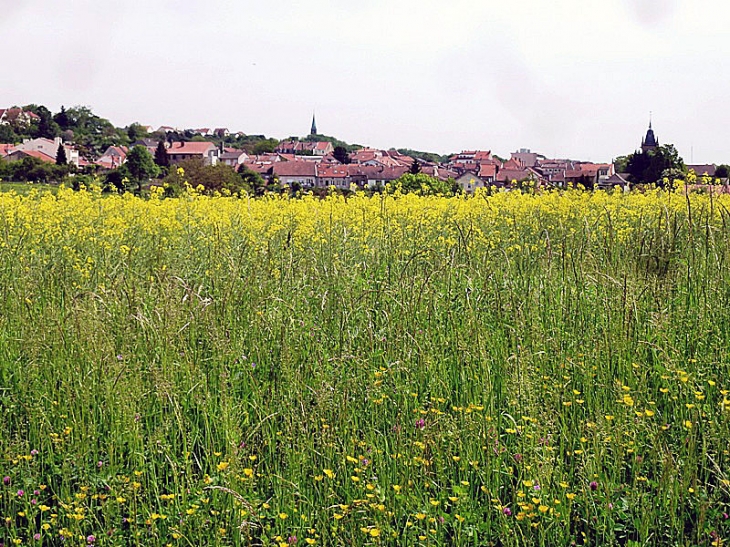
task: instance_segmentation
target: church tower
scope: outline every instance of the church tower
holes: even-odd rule
[[[318,134],[315,117],[315,115],[313,112],[313,116],[311,128],[310,135],[316,135]]]
[[[645,137],[642,139],[642,143],[641,148],[643,152],[647,152],[653,150],[659,146],[659,143],[655,136],[652,126],[651,115],[650,116],[649,127]]]

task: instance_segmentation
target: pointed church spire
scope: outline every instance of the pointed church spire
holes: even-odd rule
[[[315,135],[318,133],[317,130],[315,117],[315,113],[313,111],[313,116],[311,129],[310,133],[311,135]]]
[[[642,151],[647,152],[654,149],[658,147],[659,145],[658,139],[656,137],[652,127],[652,113],[650,113],[649,127],[645,137],[642,140]]]

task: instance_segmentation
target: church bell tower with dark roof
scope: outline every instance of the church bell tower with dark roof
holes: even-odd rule
[[[315,115],[313,112],[313,116],[311,128],[310,135],[317,135],[317,129],[315,117]]]
[[[649,127],[645,137],[642,139],[642,143],[641,148],[643,152],[647,152],[653,150],[659,146],[658,140],[655,136],[652,126],[651,115],[650,116]]]

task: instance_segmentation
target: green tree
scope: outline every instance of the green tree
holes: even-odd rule
[[[448,195],[452,194],[452,184],[448,181],[443,180],[421,173],[416,174],[406,173],[395,181],[394,188],[399,188],[404,192],[410,192],[419,193],[425,195]]]
[[[338,145],[334,148],[333,157],[342,164],[348,164],[352,162],[346,148]]]
[[[11,169],[10,178],[17,181],[38,182],[47,182],[53,178],[54,174],[53,165],[34,157],[26,157],[22,159],[23,160],[11,162]]]
[[[56,158],[56,165],[67,165],[68,163],[66,152],[64,147],[63,144],[59,144],[57,149]]]
[[[684,173],[686,170],[684,163],[673,144],[659,146],[653,150],[637,152],[628,156],[626,170],[629,174],[633,182],[642,183],[656,183],[663,186],[663,177],[665,172],[674,173],[678,171]]]
[[[170,164],[169,156],[167,150],[165,146],[164,141],[160,140],[155,151],[154,160],[156,164],[160,167],[167,168]]]
[[[434,163],[441,163],[446,161],[451,156],[443,156],[435,153],[429,152],[418,151],[406,148],[396,149],[400,154]]]
[[[413,175],[417,175],[422,172],[421,171],[421,166],[418,160],[414,158],[409,170],[409,173]]]
[[[163,183],[173,188],[178,192],[182,190],[185,181],[193,187],[203,186],[205,193],[228,191],[233,194],[245,190],[244,181],[231,166],[221,163],[214,166],[205,164],[201,158],[193,158],[179,162],[178,167],[182,168],[182,176],[175,168],[166,176]]]
[[[156,177],[159,173],[159,167],[156,165],[152,156],[145,146],[137,145],[131,150],[127,156],[125,165],[130,175],[132,180],[137,186],[137,191],[141,193],[142,184],[151,178]]]
[[[614,168],[615,172],[620,173],[624,173],[628,172],[627,168],[630,156],[625,155],[623,156],[619,156],[614,159]]]
[[[728,178],[730,175],[730,166],[724,164],[720,164],[716,169],[714,177],[718,178]]]
[[[252,150],[254,155],[258,155],[268,153],[273,153],[279,142],[275,139],[264,139],[266,140],[261,140],[254,145]]]
[[[39,117],[38,121],[33,123],[33,127],[31,129],[32,136],[35,138],[42,138],[53,139],[60,134],[60,129],[57,123],[53,119],[52,113],[44,106],[40,105],[28,105],[23,109],[34,113]]]
[[[148,134],[145,128],[139,123],[135,122],[130,125],[126,128],[126,133],[130,143],[132,143],[142,138],[146,138]]]
[[[0,143],[5,143],[14,144],[20,140],[12,128],[9,124],[2,124],[0,127]]]
[[[64,131],[70,129],[71,122],[69,117],[66,111],[64,106],[62,104],[60,112],[53,116],[53,120],[57,123],[61,130]]]
[[[238,173],[242,180],[247,190],[255,194],[259,194],[266,185],[266,182],[260,174],[244,165],[239,168]]]

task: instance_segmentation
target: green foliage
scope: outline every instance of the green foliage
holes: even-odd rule
[[[720,164],[722,165],[717,166],[715,173],[715,177],[718,178],[728,178],[730,175],[730,166],[724,164]]]
[[[178,168],[183,169],[181,174],[178,169],[173,169],[163,180],[163,185],[174,188],[176,193],[180,193],[184,189],[186,181],[193,189],[202,186],[205,193],[211,194],[217,192],[223,192],[234,194],[244,191],[250,191],[245,179],[237,173],[232,167],[222,163],[214,165],[207,165],[200,158],[192,158],[178,163]]]
[[[130,150],[127,156],[125,166],[131,176],[132,181],[137,183],[137,190],[141,191],[142,184],[150,179],[155,177],[159,174],[160,170],[147,148],[138,144]]]
[[[343,146],[336,146],[333,153],[333,157],[342,164],[348,164],[352,162],[346,148]]]
[[[422,172],[421,171],[421,166],[418,160],[415,157],[409,169],[409,173],[413,175],[417,175]]]
[[[96,115],[87,106],[76,106],[67,110],[63,107],[54,119],[62,131],[73,132],[64,136],[64,138],[70,136],[72,141],[80,151],[81,155],[90,159],[98,158],[108,146],[128,145],[130,141],[125,130],[116,128],[107,120]]]
[[[55,160],[57,165],[67,165],[68,163],[66,152],[64,147],[62,143],[58,145]]]
[[[58,165],[46,162],[34,157],[26,157],[21,160],[5,162],[2,168],[6,176],[0,175],[3,179],[13,181],[46,183],[51,182],[60,182],[73,171],[73,166],[69,165]]]
[[[45,106],[29,105],[23,109],[32,112],[39,116],[39,120],[31,130],[32,136],[34,138],[46,138],[51,140],[60,135],[60,129],[57,123],[53,119],[52,114]]]
[[[257,194],[261,192],[266,185],[266,180],[258,173],[243,165],[239,167],[238,173],[242,180],[247,191]]]
[[[415,174],[407,173],[397,179],[392,186],[393,190],[398,189],[405,193],[418,193],[422,195],[449,195],[453,193],[452,185],[449,181],[445,181],[422,173]]]
[[[170,162],[166,147],[164,141],[160,140],[155,151],[154,160],[157,165],[162,168],[166,168],[170,166]]]
[[[396,150],[401,154],[411,157],[421,159],[428,162],[435,163],[441,163],[446,161],[451,156],[443,156],[435,153],[418,151],[406,148],[400,148]]]
[[[613,163],[615,172],[618,173],[624,173],[628,172],[627,170],[630,157],[628,154],[623,156],[619,156],[615,158]]]
[[[280,141],[272,138],[265,139],[259,140],[252,146],[252,154],[257,155],[268,153],[273,153]]]
[[[22,139],[17,135],[9,124],[0,124],[0,143],[14,144],[20,142]]]
[[[126,128],[126,132],[129,142],[132,143],[143,138],[148,137],[148,133],[146,129],[140,124],[135,122],[130,125]]]
[[[637,152],[628,156],[626,168],[626,172],[630,174],[632,182],[641,183],[652,183],[663,184],[663,173],[668,170],[678,170],[686,173],[686,171],[683,161],[673,144],[659,146],[653,150]]]

